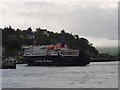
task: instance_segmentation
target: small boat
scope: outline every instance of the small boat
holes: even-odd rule
[[[7,58],[2,60],[2,69],[8,69],[6,68],[16,69],[16,60],[14,58],[10,57]]]

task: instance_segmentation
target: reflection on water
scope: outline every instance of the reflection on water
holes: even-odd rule
[[[3,70],[3,88],[54,88],[52,87],[57,88],[117,88],[118,86],[118,62],[92,62],[90,65],[82,67],[78,66],[72,67],[51,67],[33,66],[31,67],[24,64],[18,65],[16,70],[13,69],[9,69]]]

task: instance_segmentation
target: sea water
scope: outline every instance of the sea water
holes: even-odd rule
[[[56,67],[48,66],[50,67],[44,66],[28,66],[25,64],[17,64],[17,65],[16,69],[3,69],[2,72],[2,88],[117,88],[118,86],[118,62],[93,62],[86,66],[66,66]]]

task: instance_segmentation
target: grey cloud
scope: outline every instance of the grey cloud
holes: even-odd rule
[[[0,17],[2,17],[2,22],[4,23],[1,23],[2,26],[7,25],[11,25],[14,27],[18,27],[18,26],[23,28],[31,26],[31,27],[35,28],[39,26],[41,26],[41,28],[46,28],[50,30],[57,31],[61,31],[59,30],[64,29],[67,31],[71,33],[80,34],[78,35],[83,36],[97,38],[106,38],[112,40],[117,40],[118,36],[118,21],[117,23],[118,17],[118,11],[116,6],[115,5],[117,4],[109,3],[68,3],[62,4],[50,2],[44,3],[46,2],[35,3],[31,3],[25,2],[27,3],[4,3],[3,8],[1,5],[1,13]]]

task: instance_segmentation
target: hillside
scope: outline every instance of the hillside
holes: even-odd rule
[[[59,42],[63,42],[67,44],[70,48],[77,49],[81,50],[79,51],[84,51],[88,52],[89,55],[94,56],[92,55],[97,55],[98,53],[97,49],[94,46],[93,48],[93,44],[89,42],[86,38],[80,37],[78,35],[74,35],[70,33],[65,32],[65,30],[61,30],[61,32],[59,33],[55,33],[51,31],[53,30],[49,31],[47,29],[35,28],[37,29],[33,32],[32,28],[30,26],[27,30],[15,29],[17,30],[13,29],[10,25],[9,27],[6,27],[2,29],[2,41],[3,41],[2,43],[5,48],[8,55],[14,55],[14,53],[16,54],[17,52],[22,50],[21,46],[22,47],[24,45],[32,45],[34,41],[36,41],[36,45],[48,45],[55,44]]]
[[[111,55],[117,55],[118,53],[118,47],[96,47],[96,48],[99,52],[100,53],[109,53]]]

